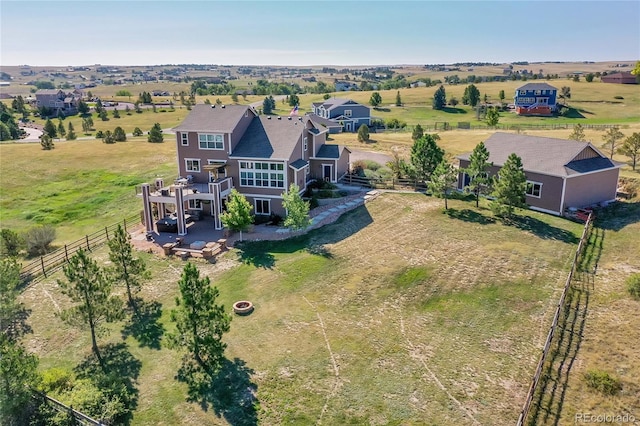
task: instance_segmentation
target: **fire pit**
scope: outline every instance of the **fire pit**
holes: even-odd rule
[[[253,304],[249,301],[238,301],[233,304],[233,309],[236,314],[241,315],[247,315],[252,312],[254,308]]]

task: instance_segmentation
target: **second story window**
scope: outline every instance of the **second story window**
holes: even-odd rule
[[[200,160],[198,159],[185,159],[185,170],[188,172],[194,172],[198,173],[201,171],[200,168]]]
[[[305,137],[303,139],[303,147],[304,151],[307,151],[308,147],[308,139],[309,138]]]
[[[199,148],[209,150],[224,150],[224,139],[222,134],[199,134],[198,136],[199,144]]]
[[[188,146],[188,133],[181,133],[181,145],[184,146]]]
[[[351,117],[352,115],[352,110],[348,109],[350,110],[346,110],[345,109],[344,114],[346,117]]]

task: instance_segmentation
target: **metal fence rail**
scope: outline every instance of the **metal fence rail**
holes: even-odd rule
[[[68,413],[72,415],[74,419],[76,424],[79,424],[87,426],[105,426],[105,424],[90,417],[76,410],[49,396],[42,392],[37,391],[33,391],[35,398],[42,398],[52,407],[58,411],[64,413]]]
[[[523,426],[525,423],[529,414],[532,401],[552,342],[554,336],[556,331],[561,313],[564,308],[566,297],[585,246],[590,236],[593,218],[593,213],[590,213],[586,221],[582,235],[575,253],[569,274],[567,278],[550,327],[541,356],[539,361],[526,399],[517,422],[517,426]]]
[[[400,189],[411,189],[418,192],[427,192],[427,184],[426,182],[413,179],[400,179],[392,178],[394,179],[373,178],[363,177],[356,175],[347,174],[339,181],[345,184],[365,187],[375,189],[389,189],[393,190]]]
[[[61,268],[80,248],[90,251],[106,243],[113,234],[119,225],[123,225],[125,231],[130,227],[139,223],[141,217],[137,214],[124,219],[122,223],[118,223],[110,225],[99,231],[87,235],[83,238],[68,244],[52,252],[42,256],[24,266],[21,271],[20,277],[23,284],[37,280],[41,277],[45,277]]]

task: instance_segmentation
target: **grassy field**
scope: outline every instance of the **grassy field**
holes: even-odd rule
[[[493,222],[486,208],[475,209],[471,202],[453,201],[450,215],[442,214],[442,201],[421,195],[386,194],[329,226],[294,241],[248,244],[227,254],[216,264],[198,263],[199,269],[219,287],[221,300],[228,309],[235,300],[252,300],[257,308],[251,316],[234,318],[227,338],[228,373],[242,383],[241,389],[222,399],[211,398],[208,410],[185,401],[185,387],[173,379],[180,357],[172,351],[142,346],[130,336],[125,339],[130,355],[142,362],[137,379],[138,405],[133,424],[254,424],[258,419],[261,424],[513,424],[521,407],[581,226],[552,216],[530,213],[514,227]],[[23,300],[32,311],[30,319],[35,334],[26,337],[27,346],[40,356],[42,370],[56,366],[71,368],[90,355],[89,334],[65,327],[54,315],[68,304],[51,277],[25,290]],[[154,274],[141,293],[146,301],[162,303],[161,323],[166,331],[182,265],[181,261],[145,256]],[[247,398],[248,389],[252,389],[260,408],[239,407]],[[121,342],[117,327],[105,343]],[[104,263],[104,251],[97,256]]]

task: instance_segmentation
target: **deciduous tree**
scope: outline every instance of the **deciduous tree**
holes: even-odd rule
[[[369,103],[375,108],[379,106],[382,102],[382,98],[379,92],[375,91],[377,92],[373,92],[370,98]]]
[[[289,94],[289,100],[288,102],[289,106],[294,107],[299,105],[300,103],[299,97],[295,94],[291,94],[290,96]]]
[[[227,208],[220,216],[223,225],[232,231],[240,233],[240,239],[242,242],[242,232],[247,230],[254,220],[252,213],[253,208],[244,195],[240,194],[236,189],[232,189],[228,197]]]
[[[478,103],[480,99],[480,92],[473,83],[465,88],[464,95],[463,93],[462,101],[464,105],[469,105],[474,108]]]
[[[620,139],[621,141],[624,137],[624,134],[620,131],[618,127],[610,127],[601,138],[606,142],[601,146],[608,149],[610,153],[611,160],[618,147]]]
[[[437,145],[434,136],[426,133],[424,136],[415,141],[411,149],[411,155],[410,160],[417,178],[425,181],[429,180],[430,176],[433,171],[442,160],[444,156],[444,151]]]
[[[177,377],[188,379],[212,380],[222,364],[226,345],[222,340],[224,333],[228,332],[230,328],[231,317],[225,312],[223,306],[216,304],[219,293],[217,287],[212,287],[208,277],[200,278],[199,270],[190,262],[185,265],[179,284],[180,295],[176,300],[177,308],[171,311],[171,321],[176,324],[176,330],[168,335],[167,341],[169,348],[185,352]]]
[[[66,280],[58,280],[58,284],[62,290],[63,294],[67,295],[75,305],[59,313],[60,318],[69,325],[82,328],[88,326],[90,330],[92,343],[92,350],[102,366],[103,362],[97,342],[97,336],[107,332],[104,323],[109,323],[122,319],[124,315],[122,301],[118,298],[111,295],[112,281],[98,265],[96,261],[90,258],[81,247],[69,260],[68,264],[63,266],[63,270]]]
[[[457,173],[454,167],[444,159],[443,159],[434,170],[429,181],[428,186],[429,191],[434,195],[445,200],[445,210],[448,210],[448,194],[455,189],[455,184],[457,181]]]
[[[513,215],[515,208],[522,208],[526,207],[525,201],[526,199],[526,176],[523,169],[521,158],[514,153],[511,153],[498,173],[499,177],[494,185],[494,190],[492,194],[495,198],[490,205],[492,211],[498,216],[509,219]]]
[[[487,110],[485,119],[488,126],[493,127],[497,126],[499,121],[500,116],[498,111],[496,108],[490,107]]]
[[[636,168],[637,162],[640,157],[640,133],[634,132],[632,135],[626,138],[622,146],[618,150],[619,153],[626,156],[630,158],[632,162],[632,168],[635,172]]]
[[[580,123],[574,125],[572,133],[569,135],[569,139],[575,140],[578,141],[586,141],[586,139],[584,131]]]
[[[294,183],[292,183],[289,188],[288,192],[282,193],[282,206],[286,209],[287,215],[284,221],[284,226],[289,228],[295,231],[303,229],[311,224],[311,219],[309,215],[310,206],[309,202],[303,200],[300,194],[300,188]]]

